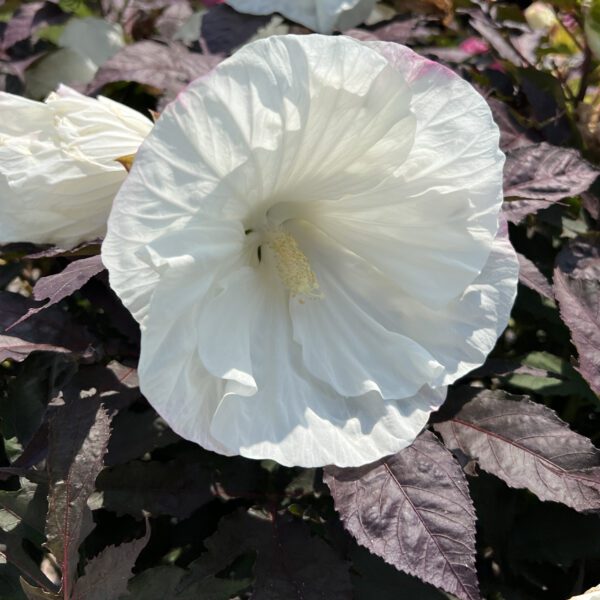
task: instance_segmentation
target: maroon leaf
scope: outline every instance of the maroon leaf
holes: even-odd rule
[[[29,318],[33,315],[46,309],[72,294],[83,286],[93,277],[105,269],[98,254],[97,255],[71,262],[61,273],[40,278],[35,285],[33,292],[35,299],[39,301],[45,300],[49,300],[45,305],[35,308],[31,308],[8,329],[11,329]]]
[[[215,54],[227,54],[250,39],[258,30],[269,22],[272,17],[243,14],[237,12],[229,6],[223,4],[212,7],[203,17],[201,25],[201,35],[204,40],[209,51]]]
[[[116,546],[109,546],[87,563],[83,576],[77,580],[73,592],[73,597],[88,600],[118,600],[127,593],[127,584],[132,575],[132,570],[139,555],[146,545],[150,536],[150,528],[146,522],[146,533],[142,538]]]
[[[546,277],[542,274],[534,263],[524,256],[517,252],[517,256],[519,263],[519,281],[531,289],[538,292],[543,296],[550,299],[554,299],[554,294],[551,286]]]
[[[100,69],[89,87],[89,91],[99,91],[105,84],[120,81],[132,81],[159,89],[168,97],[172,98],[190,81],[207,73],[223,59],[220,57],[192,52],[182,45],[174,43],[168,46],[151,40],[144,40],[126,47],[106,62]]]
[[[0,291],[0,361],[9,358],[20,362],[34,351],[72,352],[80,353],[85,357],[92,356],[91,344],[94,340],[87,331],[73,322],[67,314],[55,307],[49,309],[31,319],[12,328],[8,336],[6,330],[35,305],[33,301],[15,293]]]
[[[579,511],[600,510],[600,450],[596,449],[589,439],[574,432],[550,409],[523,396],[514,396],[501,390],[493,391],[463,387],[457,389],[438,417],[445,420],[436,424],[435,428],[442,436],[447,447],[463,456],[476,460],[482,469],[499,477],[511,487],[528,489],[542,500],[562,503]],[[452,409],[453,399],[461,404],[465,402],[455,414],[448,414]]]
[[[325,480],[331,490],[335,505],[346,527],[359,543],[400,570],[417,577],[450,593],[463,600],[479,599],[475,560],[475,515],[466,480],[460,466],[430,431],[425,431],[407,448],[396,454],[364,467],[346,469],[327,467],[325,473]]]
[[[50,422],[49,449],[47,464],[49,479],[48,515],[46,525],[47,546],[57,560],[62,572],[62,587],[65,598],[70,598],[78,560],[78,549],[81,542],[94,527],[87,501],[94,490],[95,480],[103,465],[103,458],[106,452],[110,433],[110,415],[100,403],[98,394],[88,397],[83,392],[80,398],[67,400],[63,405],[58,407]]]
[[[579,238],[566,247],[559,253],[554,274],[554,288],[563,320],[570,329],[573,342],[579,354],[579,371],[596,393],[600,395],[600,234],[593,234],[586,238]]]
[[[517,205],[518,211],[513,210],[513,201],[506,204],[507,218],[513,222],[517,222],[526,214],[534,212],[566,197],[579,194],[587,190],[594,182],[600,171],[582,158],[578,151],[571,149],[558,147],[543,143],[517,148],[508,152],[504,172],[504,197],[525,198],[536,201]]]

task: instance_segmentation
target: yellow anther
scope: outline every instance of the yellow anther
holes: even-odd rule
[[[308,259],[299,247],[295,239],[289,234],[280,230],[269,233],[268,246],[274,253],[276,257],[276,264],[279,275],[283,283],[293,296],[299,295],[312,298],[321,298],[322,295],[319,290],[319,285],[315,274],[312,270]]]

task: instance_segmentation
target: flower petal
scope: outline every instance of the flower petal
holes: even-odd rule
[[[335,203],[325,203],[320,207],[319,226],[338,242],[366,260],[399,284],[403,290],[431,307],[441,307],[458,296],[481,271],[487,259],[498,227],[497,217],[502,200],[502,171],[504,156],[498,148],[499,133],[486,102],[470,85],[447,69],[420,56],[398,44],[370,42],[369,46],[382,53],[410,82],[412,94],[411,108],[418,118],[415,141],[407,158],[392,176],[373,189],[348,194]]]
[[[385,399],[404,398],[414,395],[424,384],[437,380],[444,369],[427,350],[407,336],[380,323],[369,306],[365,306],[355,300],[354,285],[361,285],[360,281],[345,279],[344,275],[359,258],[347,251],[306,223],[289,223],[288,228],[306,254],[316,275],[323,298],[316,299],[290,298],[290,306],[295,340],[302,346],[302,355],[305,366],[314,376],[329,384],[340,394],[346,396],[358,396],[375,390]],[[380,286],[370,300],[376,304],[382,295],[398,294],[398,290],[391,281],[378,277]]]
[[[155,133],[140,149],[131,172],[115,202],[104,247],[115,290],[139,322],[144,320],[148,297],[144,292],[155,284],[155,274],[141,266],[134,252],[123,252],[124,244],[131,249],[150,242],[162,230],[168,229],[200,213],[207,217],[239,219],[249,229],[262,224],[268,206],[280,204],[283,219],[300,204],[333,195],[342,181],[368,179],[369,185],[392,171],[410,150],[416,121],[409,109],[410,93],[404,81],[377,52],[367,51],[362,44],[348,38],[330,38],[323,36],[282,36],[261,40],[243,48],[206,77],[193,82],[179,98],[167,107],[155,127]]]
[[[0,155],[0,243],[26,241],[38,243],[53,243],[68,247],[103,236],[112,201],[126,175],[125,169],[114,160],[120,156],[134,152],[153,125],[150,120],[126,107],[89,98],[63,86],[53,95],[44,104],[4,93],[0,93]]]

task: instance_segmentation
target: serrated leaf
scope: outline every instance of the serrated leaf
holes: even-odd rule
[[[543,143],[520,147],[507,152],[504,170],[504,196],[527,199],[507,202],[504,206],[507,219],[516,224],[526,215],[547,207],[561,199],[581,193],[589,189],[596,179],[600,171],[581,157],[577,150],[555,146],[542,142]]]
[[[127,584],[132,575],[132,570],[139,555],[146,545],[150,536],[150,528],[146,521],[146,533],[142,538],[116,546],[109,546],[87,563],[84,574],[76,581],[73,591],[73,597],[88,600],[118,600],[127,590]]]
[[[62,572],[62,588],[66,590],[65,597],[70,597],[77,565],[79,545],[93,527],[91,512],[87,506],[87,501],[93,491],[96,478],[101,469],[109,440],[111,418],[97,396],[85,397],[67,400],[64,405],[58,408],[50,421],[49,446],[47,465],[49,480],[48,515],[46,525],[47,546],[57,560]]]
[[[33,290],[34,299],[38,301],[49,300],[46,304],[40,307],[30,308],[27,313],[10,326],[9,330],[36,314],[47,309],[80,289],[93,277],[104,270],[100,255],[96,255],[71,262],[63,271],[57,274],[39,278]]]
[[[577,239],[559,253],[554,274],[554,289],[559,305],[561,315],[570,330],[573,342],[579,354],[579,371],[596,393],[600,395],[600,235],[596,234],[587,239],[581,238]]]
[[[600,453],[587,438],[572,431],[552,410],[525,397],[514,396],[500,390],[494,391],[463,387],[455,390],[437,417],[435,428],[442,436],[447,447],[477,461],[481,468],[499,477],[511,487],[528,489],[543,500],[558,502],[580,511],[600,510]]]
[[[397,568],[458,597],[463,600],[471,600],[479,598],[475,561],[475,515],[463,470],[431,432],[425,431],[409,447],[394,455],[363,467],[347,469],[326,467],[325,480],[331,491],[335,505],[346,527],[359,543]]]
[[[553,300],[554,298],[552,287],[546,277],[541,272],[534,263],[518,252],[517,256],[519,264],[519,281],[523,284],[547,298]]]
[[[94,340],[87,330],[74,322],[69,316],[57,307],[52,307],[24,323],[17,325],[7,334],[7,328],[11,326],[31,308],[35,308],[36,304],[31,300],[15,293],[0,291],[0,362],[7,359],[22,361],[31,353],[35,351],[47,351],[64,353],[75,352],[87,356],[91,356],[91,345]]]

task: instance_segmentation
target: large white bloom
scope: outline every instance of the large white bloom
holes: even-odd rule
[[[102,251],[112,286],[142,326],[142,351],[139,368],[142,392],[179,435],[221,453],[273,459],[285,465],[361,465],[409,445],[445,397],[445,386],[482,363],[507,323],[517,284],[517,261],[505,234],[497,237],[502,188],[503,155],[498,148],[498,131],[485,102],[470,85],[446,69],[395,43],[362,43],[346,37],[277,36],[246,46],[204,78],[194,82],[167,108],[140,150],[132,171],[116,199]]]
[[[290,20],[303,25],[311,30],[323,33],[330,33],[336,30],[343,31],[364,22],[373,10],[377,0],[226,0],[227,3],[239,12],[257,15],[269,15],[277,12]]]
[[[152,127],[152,122],[136,111],[106,98],[93,99],[62,86],[42,103],[6,93],[0,93],[0,243],[23,241],[55,244],[66,247],[103,236],[114,196],[128,173],[115,159],[134,153]]]

